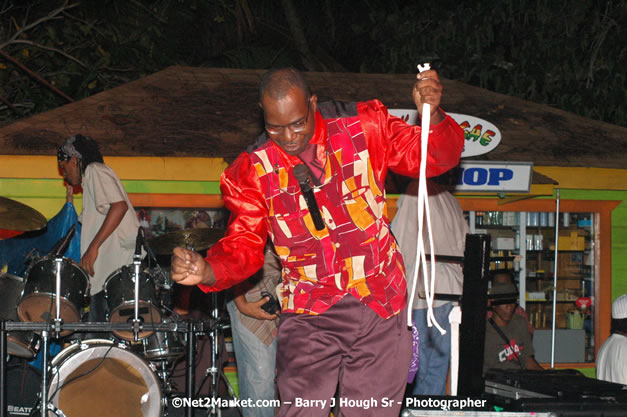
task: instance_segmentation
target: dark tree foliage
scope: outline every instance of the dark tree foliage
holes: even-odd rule
[[[252,68],[292,65],[305,70],[399,73],[415,72],[417,63],[431,61],[444,77],[556,107],[592,118],[625,126],[627,44],[624,29],[627,23],[627,2],[623,0],[606,1],[586,0],[477,0],[473,2],[439,1],[365,0],[361,2],[283,0],[0,0],[0,125],[50,109],[142,77],[171,65]]]

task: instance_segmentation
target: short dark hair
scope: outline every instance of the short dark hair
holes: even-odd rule
[[[264,74],[261,80],[259,88],[259,102],[261,103],[266,94],[278,99],[283,98],[289,91],[293,87],[300,89],[308,98],[311,94],[310,88],[302,73],[298,70],[291,67],[279,68],[270,70]]]

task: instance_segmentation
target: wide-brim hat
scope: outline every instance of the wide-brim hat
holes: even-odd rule
[[[510,283],[497,283],[492,286],[489,291],[489,298],[492,302],[492,304],[505,304],[516,303],[519,295],[518,291],[514,285]]]

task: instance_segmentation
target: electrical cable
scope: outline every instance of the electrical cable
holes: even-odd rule
[[[408,326],[412,326],[412,308],[420,267],[422,264],[422,274],[424,285],[427,304],[427,323],[428,327],[435,326],[443,336],[447,332],[438,324],[433,312],[433,303],[435,288],[435,254],[430,217],[430,210],[428,200],[428,193],[426,181],[426,170],[427,160],[428,138],[430,127],[430,105],[423,102],[421,120],[421,160],[419,172],[418,196],[417,200],[418,222],[418,233],[416,253],[416,266],[414,270],[413,285],[409,301],[408,316]],[[430,259],[430,266],[427,262],[424,248],[423,229],[424,218],[426,214],[427,224],[427,233],[431,250]],[[430,64],[418,65],[419,72],[422,72],[430,69]]]

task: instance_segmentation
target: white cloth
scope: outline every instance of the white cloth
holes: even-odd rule
[[[597,363],[597,378],[606,381],[627,385],[627,337],[623,335],[614,333],[605,341],[598,352]]]
[[[616,298],[612,305],[612,319],[623,319],[627,318],[627,294],[624,294]]]
[[[463,256],[465,247],[465,239],[469,229],[460,206],[455,197],[443,187],[428,179],[428,197],[430,208],[432,232],[436,255]],[[418,227],[417,199],[418,181],[413,181],[409,185],[405,193],[400,196],[397,204],[398,209],[391,225],[392,231],[398,242],[406,267],[406,275],[408,279],[408,291],[412,288],[414,274]],[[461,264],[436,262],[435,281],[435,292],[447,294],[461,294],[463,287],[463,272]],[[418,296],[424,289],[422,271],[419,271],[416,289],[416,294],[412,308],[417,309],[427,308],[426,300]],[[431,254],[425,221],[423,229],[425,253]],[[447,301],[435,300],[433,306],[437,307],[446,303]]]
[[[94,266],[94,276],[90,277],[91,293],[93,295],[103,290],[104,283],[109,275],[118,268],[132,263],[137,233],[139,225],[135,211],[118,177],[111,168],[101,163],[92,163],[87,166],[82,180],[83,196],[83,206],[80,220],[82,224],[81,237],[81,256],[85,253],[93,239],[103,224],[111,204],[120,201],[125,201],[128,207],[127,211],[121,222],[113,232],[101,245]]]

